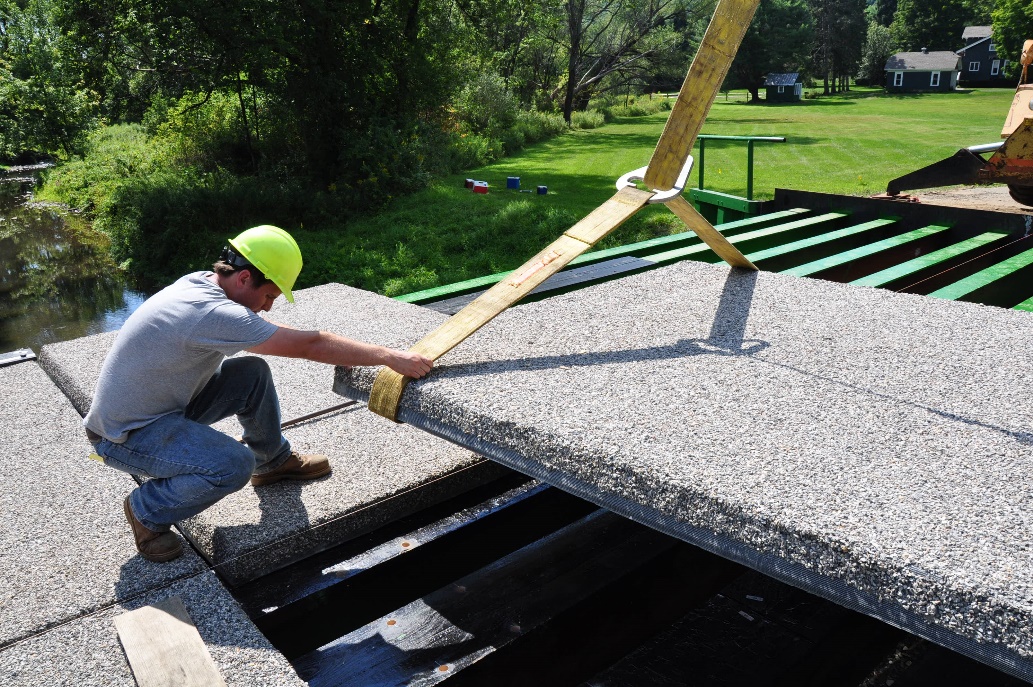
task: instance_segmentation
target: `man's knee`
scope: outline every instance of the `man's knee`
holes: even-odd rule
[[[262,358],[254,356],[243,356],[227,359],[223,364],[223,369],[231,368],[234,375],[238,375],[261,380],[272,380],[272,375],[271,368],[266,360]]]
[[[218,486],[235,491],[240,489],[248,483],[255,469],[255,457],[253,452],[241,443],[240,450],[230,450],[224,455],[216,475]]]

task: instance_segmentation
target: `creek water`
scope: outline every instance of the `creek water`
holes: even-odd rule
[[[0,170],[0,353],[28,347],[37,353],[42,345],[118,329],[148,294],[135,287],[109,257],[106,237],[92,229],[87,222],[60,206],[34,202],[32,194],[44,166],[26,166]]]

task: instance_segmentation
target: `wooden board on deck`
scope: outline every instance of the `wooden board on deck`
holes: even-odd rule
[[[206,647],[179,596],[125,613],[114,620],[121,642],[139,687],[226,687]]]

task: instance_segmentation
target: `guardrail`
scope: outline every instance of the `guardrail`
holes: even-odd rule
[[[754,142],[775,142],[782,143],[786,142],[786,137],[762,136],[741,136],[709,135],[701,134],[696,138],[699,142],[698,169],[698,189],[703,189],[704,185],[705,151],[706,140],[719,140],[747,142],[747,185],[746,200],[752,200],[753,186]]]

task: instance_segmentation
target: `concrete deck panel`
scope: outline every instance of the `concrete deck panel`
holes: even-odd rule
[[[122,613],[174,596],[181,597],[221,675],[229,687],[291,687],[304,685],[287,661],[271,646],[225,589],[213,572],[205,572],[175,582],[168,587],[125,600],[0,649],[0,683],[8,687],[54,687],[58,685],[81,687],[135,687],[136,683],[119,641],[113,620]]]
[[[431,376],[408,386],[399,418],[618,512],[824,597],[874,616],[1033,682],[1033,424],[1028,399],[1033,377],[1033,320],[1028,313],[819,281],[687,262],[508,310],[444,358]],[[339,308],[362,303],[360,338],[394,344],[415,330],[430,331],[440,319],[390,299],[345,299]],[[338,371],[334,388],[346,396],[367,398],[376,370],[359,369]]]
[[[5,438],[5,457],[0,462],[0,609],[0,647],[94,611],[121,599],[129,598],[204,569],[204,561],[192,552],[164,566],[147,562],[137,554],[121,504],[135,485],[130,477],[104,467],[88,459],[90,451],[77,413],[34,361],[0,368],[0,434]]]
[[[329,454],[335,470],[330,477],[309,483],[286,482],[256,489],[248,486],[179,526],[231,585],[243,583],[487,481],[504,469],[454,445],[407,426],[384,423],[363,408],[354,406],[290,427],[284,432],[296,450]],[[351,337],[360,329],[365,302],[380,298],[372,294],[335,285],[297,291],[295,305],[279,300],[268,319],[293,327],[330,330]],[[115,332],[45,346],[39,361],[80,412],[87,412],[103,359],[114,340]],[[333,367],[302,360],[268,357],[279,392],[283,419],[290,420],[343,402],[333,391]],[[231,418],[216,426],[234,437],[240,433],[239,424]],[[420,333],[410,331],[396,345],[409,346]]]

